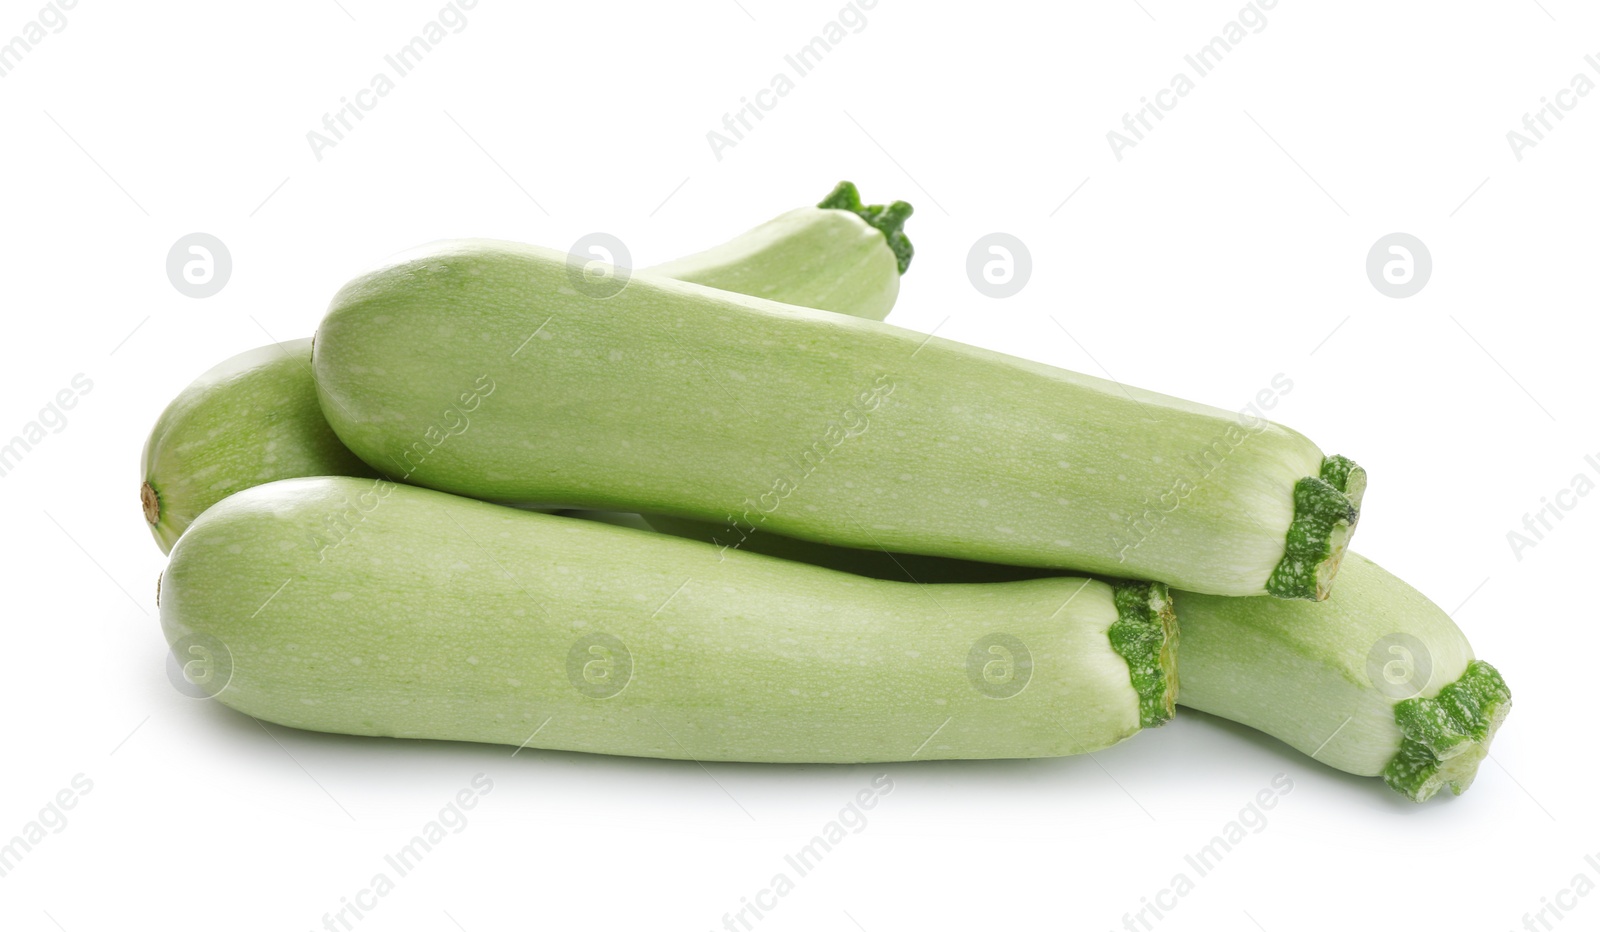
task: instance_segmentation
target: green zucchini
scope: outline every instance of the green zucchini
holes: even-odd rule
[[[1268,598],[1229,598],[1172,590],[1184,641],[1179,656],[1180,704],[1258,729],[1337,769],[1365,776],[1379,776],[1406,798],[1422,802],[1446,787],[1459,796],[1471,783],[1511,705],[1510,693],[1496,668],[1476,658],[1465,635],[1442,609],[1402,580],[1353,551],[1346,556],[1337,591],[1321,604]],[[834,547],[765,533],[738,541],[739,549],[785,557],[879,579],[933,583],[984,583],[1024,578],[1029,571],[1012,567]],[[724,547],[714,525],[673,520],[667,532]],[[592,519],[625,523],[627,516],[585,514]]]
[[[199,513],[235,491],[278,479],[322,475],[373,476],[379,474],[344,447],[322,416],[311,375],[311,342],[309,338],[263,347],[235,356],[201,376],[175,399],[159,418],[144,448],[140,497],[146,521],[164,554]],[[912,208],[904,202],[863,206],[854,185],[843,181],[818,206],[794,209],[717,247],[652,268],[651,273],[880,321],[892,307],[912,249],[902,227]]]
[[[311,337],[253,349],[220,363],[188,386],[161,414],[143,447],[141,503],[147,524],[163,552],[169,552],[178,538],[201,512],[235,491],[278,479],[310,475],[373,476],[377,474],[340,442],[322,415],[310,369]]]
[[[1469,786],[1512,702],[1509,690],[1495,667],[1475,658],[1469,642],[1447,613],[1407,584],[1357,553],[1347,554],[1337,593],[1322,604],[1290,603],[1266,599],[1229,599],[1184,592],[1172,593],[1183,627],[1181,704],[1260,729],[1328,765],[1350,773],[1380,777],[1405,797],[1422,802],[1446,786],[1458,796]]]
[[[902,200],[886,205],[863,205],[854,184],[842,182],[817,206],[794,209],[717,247],[646,269],[646,273],[790,304],[878,320],[886,318],[897,298],[900,278],[909,266],[913,249],[902,228],[913,207]]]
[[[509,508],[382,480],[324,477],[278,481],[236,493],[203,513],[175,545],[160,591],[161,624],[174,654],[188,660],[192,678],[225,705],[269,722],[321,732],[470,741],[648,757],[766,762],[837,762],[1058,756],[1101,749],[1171,717],[1175,624],[1164,585],[1053,578],[980,586],[929,586],[886,582],[632,529]]]
[[[430,246],[353,280],[339,292],[318,331],[313,367],[325,414],[343,441],[370,465],[421,485],[490,500],[552,502],[580,508],[666,514],[842,545],[1151,579],[1214,594],[1325,599],[1357,517],[1366,473],[1285,427],[1192,403],[866,320],[776,303],[646,274],[634,275],[621,291],[601,299],[571,287],[563,253],[519,244],[469,239]],[[496,386],[460,431],[460,401],[482,383]]]

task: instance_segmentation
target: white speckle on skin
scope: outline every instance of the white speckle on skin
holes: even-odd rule
[[[353,593],[346,591],[337,591],[330,594],[329,597],[331,600],[343,602],[353,599]]]

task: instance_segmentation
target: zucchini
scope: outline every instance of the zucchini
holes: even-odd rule
[[[209,693],[230,708],[285,726],[345,734],[460,740],[646,757],[765,762],[838,762],[1059,756],[1104,748],[1172,716],[1174,620],[1164,585],[1052,578],[982,586],[932,586],[886,582],[647,532],[498,506],[383,480],[323,477],[277,481],[237,493],[205,511],[175,546],[161,586],[160,621],[175,656],[202,660]]]
[[[345,448],[323,418],[311,376],[311,342],[309,338],[254,349],[225,361],[188,386],[160,416],[146,443],[142,464],[141,505],[152,534],[165,554],[199,513],[235,491],[278,479],[322,475],[374,476],[378,473]],[[902,227],[912,208],[903,202],[863,206],[853,183],[843,181],[818,206],[794,209],[717,247],[650,269],[655,274],[881,321],[892,306],[912,251]]]
[[[169,552],[178,538],[199,514],[232,492],[278,479],[311,475],[373,476],[377,474],[341,443],[323,417],[310,371],[311,337],[253,349],[218,364],[183,390],[160,415],[145,444],[142,463],[141,506],[149,528],[164,553]]]
[[[802,207],[788,212],[719,246],[647,269],[645,273],[781,302],[882,321],[890,312],[898,294],[900,276],[908,269],[913,249],[902,228],[913,207],[902,200],[886,205],[863,205],[855,185],[842,181],[817,207]]]
[[[1379,776],[1409,800],[1425,801],[1446,787],[1459,796],[1471,783],[1511,705],[1511,695],[1497,669],[1475,657],[1465,635],[1442,609],[1402,580],[1353,551],[1346,556],[1338,590],[1325,602],[1220,597],[1175,590],[1171,592],[1182,627],[1179,704],[1259,729],[1336,769],[1364,776]],[[791,540],[769,532],[739,542],[739,549],[782,556],[878,579],[932,583],[983,583],[1026,578],[1027,569],[855,549]],[[667,533],[716,544],[719,529],[699,522],[673,520]],[[585,514],[590,519],[624,522],[624,516]]]
[[[570,287],[563,253],[513,243],[467,239],[427,247],[353,280],[337,294],[318,331],[313,367],[325,414],[343,441],[372,466],[421,485],[490,500],[554,502],[577,508],[665,514],[843,545],[1151,579],[1212,594],[1325,599],[1356,519],[1366,473],[1286,427],[1208,407],[854,317],[795,307],[645,274],[634,275],[621,292],[599,299]],[[458,435],[444,430],[457,396],[486,381],[497,386]]]
[[[1495,667],[1475,658],[1469,642],[1447,613],[1412,587],[1369,560],[1351,552],[1346,558],[1338,592],[1323,604],[1289,603],[1265,599],[1228,599],[1183,592],[1172,593],[1184,629],[1179,668],[1184,705],[1259,729],[1328,765],[1350,773],[1382,777],[1389,786],[1411,800],[1424,801],[1446,786],[1457,796],[1469,786],[1512,702],[1509,690]]]

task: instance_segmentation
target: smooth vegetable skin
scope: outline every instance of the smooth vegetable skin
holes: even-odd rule
[[[200,376],[172,401],[158,419],[145,444],[142,461],[141,504],[146,521],[162,552],[169,552],[178,538],[202,511],[233,492],[279,479],[310,475],[376,476],[376,472],[342,444],[322,414],[311,373],[311,338],[261,347],[232,357]]]
[[[374,476],[379,473],[346,449],[322,415],[311,374],[311,338],[258,348],[227,360],[192,383],[163,412],[146,443],[142,466],[141,505],[153,535],[164,554],[199,513],[235,491],[278,479],[322,475]],[[651,273],[796,304],[880,320],[890,311],[912,249],[902,227],[912,208],[908,204],[862,205],[854,184],[842,181],[819,206],[794,209],[717,247],[652,268]]]
[[[1183,631],[1180,704],[1257,728],[1336,768],[1361,775],[1381,775],[1391,787],[1413,801],[1427,800],[1445,786],[1458,795],[1469,786],[1511,704],[1509,691],[1493,666],[1475,659],[1465,636],[1442,609],[1399,579],[1356,553],[1349,553],[1337,592],[1321,603],[1255,598],[1216,597],[1172,590]],[[1038,577],[1039,570],[830,546],[762,533],[732,542],[740,550],[776,555],[879,579],[967,585]],[[727,548],[714,525],[669,518],[650,522],[656,529]],[[583,518],[640,526],[639,516],[584,512]]]
[[[1511,694],[1496,669],[1475,657],[1465,636],[1444,611],[1406,583],[1354,552],[1346,557],[1337,592],[1323,604],[1289,603],[1268,599],[1228,599],[1182,592],[1172,593],[1184,629],[1180,668],[1184,705],[1257,728],[1335,768],[1360,775],[1380,775],[1397,793],[1421,802],[1446,787],[1458,795],[1469,786],[1511,704]]]
[[[913,249],[902,228],[913,207],[902,200],[886,205],[863,205],[855,185],[843,181],[817,206],[794,209],[719,246],[644,270],[646,274],[680,280],[775,301],[878,320],[887,316],[897,299],[900,277],[909,267]]]
[[[668,514],[842,545],[1145,578],[1214,594],[1325,598],[1354,523],[1366,475],[1346,458],[1325,456],[1309,439],[1279,425],[964,345],[868,320],[795,307],[640,273],[606,298],[573,287],[562,253],[513,243],[469,239],[427,247],[352,281],[339,292],[319,329],[313,366],[325,414],[345,444],[377,469],[408,474],[413,483],[480,498],[561,503],[572,507]],[[466,418],[467,398],[482,398]]]
[[[921,586],[887,582],[590,521],[527,512],[379,480],[308,478],[269,483],[232,496],[202,514],[175,546],[161,588],[161,624],[176,656],[203,667],[201,679],[224,705],[278,724],[326,732],[473,741],[648,757],[767,762],[837,762],[1057,756],[1104,748],[1172,715],[1174,620],[1164,586],[1058,578],[980,586]]]

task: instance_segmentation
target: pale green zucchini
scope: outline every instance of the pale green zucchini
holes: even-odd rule
[[[201,376],[178,396],[161,415],[146,442],[142,466],[141,503],[147,523],[163,552],[167,552],[196,516],[230,493],[277,479],[323,475],[373,476],[378,473],[345,448],[322,416],[311,375],[311,338],[263,347],[235,356]],[[912,248],[902,228],[912,209],[905,202],[862,206],[855,185],[843,181],[817,206],[794,209],[717,247],[658,266],[651,273],[880,321],[893,305]]]
[[[863,205],[854,184],[842,182],[818,206],[794,209],[717,247],[646,269],[646,274],[680,280],[775,301],[877,320],[887,317],[898,295],[900,276],[908,269],[913,249],[902,228],[913,207],[902,200],[886,205]]]
[[[1509,691],[1493,666],[1475,659],[1467,638],[1443,610],[1399,578],[1354,552],[1347,554],[1337,590],[1324,603],[1210,596],[1172,590],[1182,628],[1179,704],[1254,727],[1339,770],[1366,776],[1381,775],[1393,790],[1421,802],[1446,787],[1458,795],[1469,786],[1511,704]],[[763,532],[737,542],[739,549],[785,557],[879,579],[933,583],[983,583],[1025,578],[1038,570],[830,546]],[[714,525],[674,519],[663,523],[670,533],[726,547]],[[629,516],[589,514],[588,518],[627,524]]]
[[[1469,786],[1511,704],[1511,695],[1497,670],[1475,658],[1469,642],[1447,613],[1409,585],[1356,553],[1347,554],[1336,593],[1323,604],[1293,603],[1267,599],[1228,599],[1183,592],[1172,593],[1183,627],[1181,704],[1260,729],[1330,766],[1355,774],[1378,776],[1407,798],[1422,802],[1446,786],[1458,795]]]
[[[1175,625],[1164,585],[1055,578],[980,586],[922,586],[881,581],[651,533],[504,507],[380,480],[327,477],[284,480],[240,492],[209,508],[177,543],[161,585],[160,616],[169,645],[216,699],[256,718],[320,732],[472,741],[648,757],[769,762],[838,762],[1058,756],[1104,748],[1172,715]]]
[[[481,498],[665,514],[837,544],[1152,579],[1214,594],[1325,598],[1357,516],[1366,474],[1347,459],[1326,456],[1305,436],[1267,421],[1244,424],[1231,413],[866,320],[790,306],[640,273],[610,297],[592,297],[571,286],[563,253],[512,243],[472,240],[428,246],[345,285],[319,328],[313,366],[325,415],[344,442],[371,465],[423,485]],[[464,428],[461,399],[481,397]]]
[[[161,413],[146,442],[142,462],[141,504],[146,521],[162,552],[167,552],[200,512],[238,490],[284,478],[311,475],[375,476],[375,472],[344,446],[323,417],[311,375],[311,338],[260,347],[230,358],[198,377]]]

